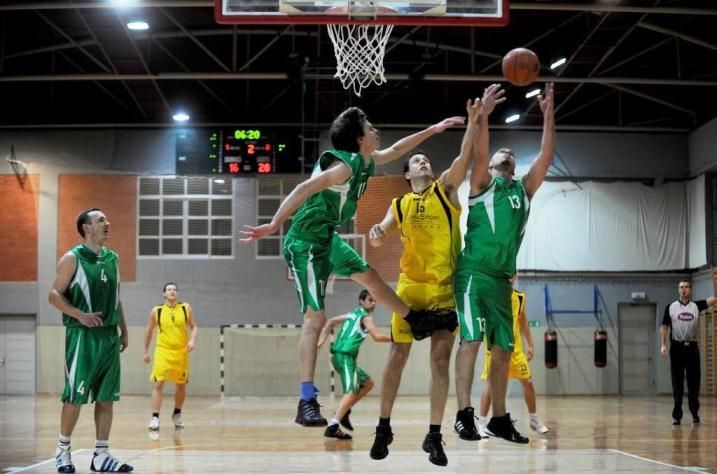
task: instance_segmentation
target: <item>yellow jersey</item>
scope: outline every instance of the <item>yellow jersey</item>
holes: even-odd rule
[[[186,326],[188,321],[188,312],[187,303],[180,302],[176,302],[174,306],[170,306],[163,304],[155,307],[154,312],[158,329],[157,344],[156,349],[181,350],[186,349],[188,339]]]
[[[403,251],[400,261],[401,272],[412,281],[440,285],[452,285],[452,278],[461,244],[460,221],[460,207],[454,207],[447,196],[438,179],[437,180],[422,193],[410,192],[392,201],[392,210],[400,231],[403,244]]]
[[[514,289],[511,296],[512,302],[513,323],[514,345],[514,352],[523,352],[523,348],[522,337],[520,329],[520,314],[524,311],[526,302],[525,293],[518,291]]]

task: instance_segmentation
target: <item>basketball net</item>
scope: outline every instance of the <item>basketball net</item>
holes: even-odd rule
[[[355,94],[360,97],[362,90],[372,84],[380,85],[386,82],[383,63],[387,43],[394,25],[354,24],[327,24],[328,33],[333,45],[338,68],[334,77],[339,79],[345,89],[352,88]],[[350,19],[361,17],[376,19],[377,6],[356,5],[351,0],[347,9]]]

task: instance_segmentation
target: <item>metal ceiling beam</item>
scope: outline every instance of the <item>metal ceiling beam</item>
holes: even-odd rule
[[[49,19],[44,15],[38,11],[34,12],[54,30],[64,38],[68,41],[73,44],[85,55],[97,65],[104,71],[109,73],[110,69],[104,64],[100,61],[92,54],[83,47],[78,44],[73,38],[63,31],[60,27],[56,25]]]
[[[674,38],[670,37],[647,48],[642,50],[637,53],[626,58],[602,70],[597,73],[599,75],[603,75],[647,53],[664,45],[669,42],[673,41]]]
[[[596,12],[635,13],[647,13],[659,15],[704,15],[717,16],[717,9],[681,7],[663,7],[623,6],[600,4],[588,4],[566,3],[555,4],[510,2],[510,10],[547,11],[573,11]],[[19,2],[0,6],[0,11],[47,10],[84,9],[116,9],[115,5],[110,2],[83,2],[71,3],[54,1],[56,2]],[[189,0],[185,1],[169,0],[143,0],[139,8],[213,8],[215,3],[211,0]]]
[[[126,104],[108,89],[99,81],[94,81],[94,84],[101,90],[110,97],[118,104],[124,108],[124,109],[129,111],[131,109]],[[86,72],[83,68],[63,52],[59,50],[58,54],[67,62],[78,70],[84,73]]]
[[[250,58],[239,68],[239,72],[242,72],[249,68],[252,63],[257,60],[267,51],[286,33],[293,28],[293,25],[289,25],[280,32],[275,36],[265,45],[256,53]]]
[[[637,24],[642,28],[647,29],[652,31],[671,36],[677,37],[688,42],[707,48],[712,50],[717,51],[717,45],[708,42],[692,36],[673,30],[649,23],[642,21]]]
[[[120,81],[125,80],[148,81],[175,80],[183,81],[204,80],[284,80],[289,77],[285,72],[222,73],[202,72],[197,73],[193,72],[182,73],[178,72],[171,73],[145,74],[104,74],[100,73],[80,74],[17,75],[7,76],[0,76],[0,82],[38,82],[61,81]],[[612,84],[621,84],[696,87],[717,87],[717,80],[670,79],[619,77],[595,77],[591,78],[569,77],[543,77],[538,78],[542,82],[567,83]],[[434,82],[499,82],[505,79],[499,75],[427,74],[422,80]],[[329,73],[307,73],[305,77],[311,80],[334,80],[334,75]],[[386,79],[395,81],[409,79],[409,74],[386,74]]]
[[[160,11],[185,35],[216,63],[223,69],[228,72],[230,71],[230,68],[222,61],[207,47],[201,42],[189,31],[165,9],[161,7]]]
[[[596,72],[621,43],[635,30],[640,22],[646,18],[647,14],[642,14],[639,19],[632,24],[620,37],[602,56],[589,73],[587,77],[593,77]],[[563,99],[559,105],[555,109],[555,115],[559,112],[571,98],[575,96],[585,83],[580,83],[571,91],[567,97]],[[655,7],[658,4],[660,0],[656,0]],[[606,15],[602,18],[606,19],[609,15]],[[574,58],[573,54],[569,62]],[[565,70],[566,69],[562,69],[561,72]]]
[[[173,60],[185,71],[190,71],[190,68],[185,64],[178,58],[167,48],[158,41],[153,38],[152,42],[157,46],[169,57]],[[196,81],[217,101],[221,104],[227,109],[231,109],[228,103],[225,101],[215,92],[202,80]]]
[[[121,16],[117,12],[116,17],[129,42],[138,58],[143,68],[147,74],[164,104],[167,112],[170,116],[172,113],[172,109],[155,78],[151,78],[150,69],[126,25]]]
[[[13,4],[0,5],[0,11],[50,10],[85,9],[118,9],[117,5],[108,1],[86,2],[71,3],[54,1],[56,2],[20,2]],[[138,4],[136,8],[213,8],[214,4],[212,0],[181,1],[173,0],[146,0]]]
[[[511,2],[509,6],[509,10],[548,11],[572,11],[616,13],[634,13],[641,14],[646,13],[660,15],[700,15],[717,16],[717,9],[690,8],[684,7],[668,7],[626,6],[610,5],[593,3],[589,4],[576,4],[566,3],[560,4]]]
[[[43,124],[0,124],[0,130],[47,129],[149,129],[162,128],[173,129],[191,127],[241,127],[245,126],[258,127],[284,127],[297,128],[296,122],[287,123],[258,123],[252,122],[248,123],[230,122],[193,122],[188,125],[178,126],[176,122],[132,123],[73,123],[59,124],[55,123]],[[561,132],[605,132],[628,133],[676,133],[685,134],[690,133],[692,129],[675,127],[630,127],[608,126],[574,125],[556,125],[556,131]],[[416,123],[384,124],[376,123],[376,127],[382,130],[413,130],[426,128],[431,124]],[[491,125],[491,130],[516,131],[541,131],[543,126],[498,125]],[[311,123],[311,129],[324,130],[330,127],[331,123]]]
[[[620,85],[616,84],[603,84],[610,87],[618,90],[644,99],[681,112],[686,114],[692,117],[693,121],[696,119],[696,114],[692,111],[651,95],[636,91],[632,89],[624,87]]]
[[[75,10],[78,16],[103,55],[112,70],[113,73],[117,74],[118,72],[105,48],[103,46],[80,10]],[[126,81],[122,81],[121,83],[123,87],[129,95],[137,108],[145,119],[149,117],[140,102],[129,86]]]

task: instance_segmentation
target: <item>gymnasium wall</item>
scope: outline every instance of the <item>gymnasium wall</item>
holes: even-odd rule
[[[172,174],[174,170],[174,130],[78,132],[52,131],[0,132],[0,151],[14,144],[18,158],[30,164],[34,188],[36,270],[24,280],[15,276],[0,282],[0,313],[36,314],[38,326],[37,390],[55,392],[61,390],[63,333],[58,312],[46,302],[58,256],[77,242],[74,224],[77,209],[92,205],[105,208],[112,225],[110,247],[120,251],[122,270],[122,298],[131,334],[130,347],[123,357],[123,384],[125,393],[145,393],[149,390],[148,369],[140,360],[144,328],[152,305],[161,301],[161,285],[168,280],[178,281],[182,298],[192,303],[201,329],[199,347],[193,357],[191,394],[216,394],[218,386],[218,325],[232,323],[300,323],[293,284],[287,280],[283,260],[255,260],[253,245],[235,245],[233,260],[136,260],[136,175]],[[540,393],[616,393],[614,346],[607,369],[592,368],[592,317],[563,317],[557,322],[565,329],[559,372],[547,372],[540,362],[545,321],[542,315],[542,287],[545,281],[551,284],[554,305],[579,308],[590,304],[584,293],[591,283],[581,283],[573,275],[526,275],[521,282],[528,295],[528,317],[541,325],[534,330],[538,351],[533,375]],[[680,135],[650,135],[561,133],[558,138],[558,152],[573,175],[607,178],[632,177],[679,179],[689,177],[687,137]],[[676,275],[641,274],[608,276],[599,284],[613,319],[608,325],[612,344],[616,342],[615,315],[618,302],[630,302],[630,291],[644,291],[661,308],[675,297]],[[518,155],[519,169],[527,166],[539,147],[539,132],[494,132],[491,149],[511,143]],[[236,182],[234,216],[235,228],[255,222],[256,180],[239,178]],[[456,155],[462,132],[447,132],[425,143],[436,169],[444,169]],[[416,344],[411,362],[415,375],[402,387],[403,393],[425,393],[428,381],[426,370],[427,344]],[[353,283],[338,280],[327,303],[330,316],[354,307],[359,288]],[[368,195],[362,202],[358,226],[364,230],[384,214],[388,204],[385,194],[379,202]],[[401,249],[396,238],[390,252],[375,253],[368,246],[368,255],[380,272],[388,278],[397,272],[387,254],[397,256]],[[365,350],[366,369],[376,377],[381,373],[386,346]],[[17,225],[5,224],[7,243],[33,238],[32,229],[16,233]],[[11,169],[3,162],[0,166],[4,199],[12,195]],[[378,178],[384,187],[399,195],[406,190],[399,178]],[[13,197],[4,209],[27,209],[27,197]],[[378,174],[402,173],[400,162],[388,167],[378,167]],[[385,310],[377,310],[376,319],[380,325],[387,325],[390,317]],[[386,131],[381,135],[384,145],[400,136],[396,131]],[[288,380],[284,391],[295,393],[295,380]],[[659,380],[661,391],[669,386],[669,379]],[[294,346],[286,348],[293,361]]]

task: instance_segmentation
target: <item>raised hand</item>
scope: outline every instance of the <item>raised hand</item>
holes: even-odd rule
[[[456,116],[447,118],[436,124],[431,127],[436,133],[441,133],[448,128],[455,126],[464,124],[465,120],[464,117]]]
[[[482,108],[481,113],[486,116],[490,115],[495,108],[496,105],[502,103],[507,99],[504,96],[505,92],[506,91],[502,89],[500,84],[492,84],[485,89],[482,100]]]
[[[274,225],[270,224],[264,224],[256,227],[245,225],[243,226],[243,230],[240,230],[240,234],[244,235],[245,237],[240,239],[239,238],[240,242],[247,243],[252,241],[257,240],[274,233],[278,230]]]
[[[476,98],[473,100],[469,98],[466,104],[466,109],[468,116],[468,121],[471,123],[475,123],[479,116],[482,109],[482,103],[480,98]]]
[[[554,87],[553,83],[546,83],[544,93],[537,96],[538,102],[543,113],[544,120],[552,120],[554,112]]]

